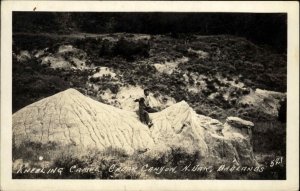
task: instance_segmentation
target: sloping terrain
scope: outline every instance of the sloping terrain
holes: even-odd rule
[[[13,116],[13,130],[14,144],[16,148],[27,142],[31,142],[44,144],[53,143],[65,147],[68,145],[72,145],[80,149],[84,153],[85,148],[94,148],[98,150],[103,150],[107,148],[116,148],[123,149],[129,154],[136,152],[143,153],[152,157],[179,147],[184,149],[189,153],[200,152],[201,157],[212,157],[216,160],[222,160],[231,161],[236,160],[239,164],[252,165],[256,164],[250,142],[251,136],[245,129],[253,128],[253,123],[242,120],[238,118],[228,118],[227,122],[223,124],[217,120],[202,115],[198,115],[186,102],[182,101],[167,108],[160,112],[151,114],[150,117],[153,121],[154,125],[150,129],[139,121],[137,114],[135,112],[123,110],[96,101],[83,95],[75,89],[69,89],[41,100],[25,107],[17,112]]]
[[[119,147],[124,149],[130,151],[146,148],[148,144],[154,144],[149,135],[148,128],[140,123],[138,119],[133,112],[127,112],[95,101],[85,96],[73,89],[68,90],[37,102],[26,107],[13,115],[15,141],[16,145],[20,145],[25,138],[34,142],[40,142],[44,144],[48,142],[55,142],[59,141],[62,145],[74,144],[79,146],[90,147],[96,147],[100,149],[111,146]]]
[[[98,166],[99,161],[104,162],[102,171],[107,172],[110,164],[125,166],[142,166],[146,163],[161,166],[180,166],[190,164],[214,165],[227,164],[232,165],[232,161],[237,161],[240,165],[267,164],[273,156],[285,156],[286,123],[284,123],[286,96],[286,55],[273,52],[266,47],[261,47],[243,38],[225,35],[213,36],[201,36],[196,34],[168,35],[154,35],[119,33],[109,34],[79,34],[73,35],[23,35],[14,34],[13,39],[13,108],[14,140],[13,155],[14,165],[17,161],[30,166],[42,166],[46,163],[51,166],[64,166],[68,168],[79,163],[83,166]],[[150,89],[150,105],[161,111],[150,115],[155,125],[150,129],[139,121],[136,113],[138,106],[134,100],[142,96],[145,88]],[[165,174],[158,177],[165,178],[218,178],[241,179],[240,172],[234,175],[230,172],[226,174],[180,174],[172,176]],[[246,178],[285,179],[285,167],[283,163],[277,170],[256,175],[244,174]],[[128,173],[114,174],[108,172],[91,178],[126,178]],[[129,173],[132,178],[147,178],[147,176]],[[80,178],[65,173],[65,177]],[[91,154],[91,149],[101,154]],[[240,118],[251,121],[255,124],[241,120]],[[43,155],[43,161],[38,159]],[[116,152],[119,159],[116,161]],[[29,178],[25,175],[20,178]],[[132,154],[128,159],[127,154]]]
[[[69,88],[75,88],[96,100],[109,104],[116,101],[115,106],[122,105],[123,100],[117,98],[112,101],[111,97],[116,97],[119,92],[128,86],[134,87],[148,88],[159,97],[173,99],[177,102],[184,100],[198,113],[222,120],[232,115],[251,120],[273,120],[277,118],[276,109],[280,100],[286,91],[286,55],[273,52],[266,48],[262,48],[243,38],[225,35],[213,36],[202,36],[195,34],[187,34],[179,36],[115,33],[113,34],[97,34],[93,35],[81,34],[65,36],[54,36],[14,35],[13,58],[13,70],[14,74],[13,81],[13,110],[16,111],[21,108],[40,99]],[[268,103],[275,104],[271,112],[267,112],[268,106],[262,110],[258,109],[258,104],[248,103],[250,93],[257,90],[282,92],[282,96],[271,96],[266,92]],[[29,90],[34,90],[34,93],[23,94]],[[110,98],[104,97],[111,92]]]

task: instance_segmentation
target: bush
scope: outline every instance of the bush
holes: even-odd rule
[[[135,56],[149,57],[150,45],[142,41],[135,42],[129,41],[124,38],[121,38],[116,44],[113,49],[114,55],[119,55],[127,59],[128,60],[133,61]]]

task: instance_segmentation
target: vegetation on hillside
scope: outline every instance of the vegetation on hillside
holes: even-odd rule
[[[13,33],[32,33],[36,34],[40,33],[71,34],[75,32],[92,33],[115,33],[119,32],[134,33],[159,34],[166,34],[168,33],[174,37],[183,36],[179,33],[196,33],[200,35],[219,35],[226,34],[244,37],[258,44],[270,46],[275,50],[281,52],[286,52],[287,42],[286,38],[287,34],[287,14],[283,13],[203,13],[169,13],[165,12],[155,13],[146,12],[140,13],[132,13],[121,12],[123,13],[79,12],[74,13],[70,12],[16,12],[13,13]]]
[[[230,36],[219,36],[203,37],[195,35],[189,35],[181,37],[161,36],[153,36],[149,39],[136,40],[128,34],[116,34],[107,36],[114,39],[110,41],[103,37],[67,38],[48,37],[48,43],[43,43],[45,36],[26,37],[18,35],[14,36],[14,44],[13,49],[16,56],[23,50],[28,50],[32,54],[38,50],[48,49],[48,54],[52,55],[62,45],[70,44],[87,53],[86,66],[97,67],[108,67],[116,72],[118,76],[117,83],[113,82],[112,78],[108,76],[101,79],[87,79],[93,72],[89,70],[71,70],[67,68],[50,68],[41,66],[41,60],[33,56],[24,63],[17,60],[15,55],[13,58],[13,100],[13,110],[15,111],[43,97],[71,87],[75,87],[83,92],[86,88],[86,82],[90,81],[100,88],[89,91],[93,97],[100,90],[104,90],[108,88],[116,94],[120,86],[128,85],[139,85],[154,92],[173,97],[177,101],[185,100],[200,114],[205,114],[218,119],[224,119],[230,115],[240,116],[246,119],[274,119],[248,106],[242,106],[237,103],[239,97],[249,94],[251,89],[255,90],[257,88],[275,91],[286,92],[286,56],[274,53],[258,46],[244,39]],[[181,58],[188,58],[187,62],[179,64],[174,72],[168,74],[158,72],[154,65],[158,63],[162,65],[166,62],[174,62]],[[188,50],[202,51],[210,56],[202,57]],[[34,89],[34,95],[24,95],[20,92],[27,92],[27,89]],[[199,91],[189,91],[189,87],[199,89]],[[194,79],[199,75],[206,76],[202,79]],[[225,94],[230,94],[228,99],[223,98]],[[202,82],[206,87],[199,87]],[[27,42],[30,38],[31,48]],[[213,99],[207,99],[212,95]],[[241,89],[240,84],[244,84]]]

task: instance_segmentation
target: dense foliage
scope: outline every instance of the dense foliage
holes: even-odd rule
[[[18,32],[41,33],[39,32],[64,33],[72,32],[103,33],[123,32],[136,33],[161,34],[171,33],[174,37],[178,37],[178,33],[197,33],[201,35],[211,35],[228,34],[245,37],[259,44],[266,44],[281,52],[286,52],[287,34],[287,14],[261,13],[201,13],[105,13],[87,12],[75,13],[45,12],[13,12],[13,31]]]

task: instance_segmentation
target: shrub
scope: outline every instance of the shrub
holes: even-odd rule
[[[150,45],[142,41],[135,42],[129,41],[124,38],[121,38],[116,44],[113,49],[113,51],[115,55],[119,55],[127,59],[128,60],[133,61],[135,56],[149,57],[149,55]]]

